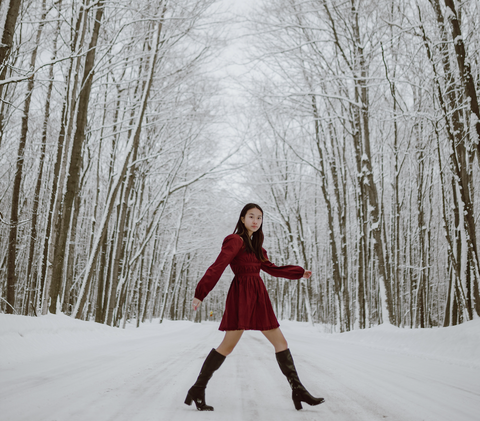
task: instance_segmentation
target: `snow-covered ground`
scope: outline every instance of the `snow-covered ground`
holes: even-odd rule
[[[214,375],[207,389],[207,402],[215,407],[215,412],[199,412],[183,403],[187,390],[195,380],[204,359],[212,347],[217,347],[223,336],[216,323],[169,322],[145,324],[139,329],[130,326],[124,330],[72,319],[62,315],[33,318],[0,314],[0,421],[111,421],[216,420],[228,421],[281,420],[340,420],[349,421],[395,420],[402,421],[431,420],[480,421],[480,319],[447,329],[413,330],[382,326],[367,330],[338,334],[323,333],[320,326],[313,327],[303,323],[281,322],[282,328],[294,356],[301,380],[311,393],[326,398],[326,403],[316,407],[305,405],[302,411],[296,411],[290,398],[289,385],[277,366],[272,347],[260,332],[246,332],[234,352]]]

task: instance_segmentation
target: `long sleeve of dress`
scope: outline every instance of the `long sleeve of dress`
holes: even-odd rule
[[[195,292],[195,298],[196,298],[202,301],[215,286],[226,268],[235,257],[241,249],[243,245],[243,241],[239,235],[235,234],[231,234],[224,239],[221,251],[215,262],[209,267],[197,286]]]
[[[305,271],[302,267],[294,265],[278,266],[272,263],[268,259],[267,252],[263,248],[263,253],[267,261],[261,263],[261,269],[267,273],[275,277],[280,277],[293,280],[300,279],[303,275]]]

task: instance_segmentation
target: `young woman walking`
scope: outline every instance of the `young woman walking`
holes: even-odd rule
[[[230,264],[235,275],[227,295],[225,312],[218,330],[225,331],[225,336],[220,346],[209,353],[202,367],[196,382],[188,391],[185,403],[190,406],[193,400],[198,410],[205,411],[213,411],[213,407],[205,403],[205,389],[214,372],[221,366],[227,356],[232,352],[245,330],[260,330],[275,348],[276,358],[282,372],[286,376],[292,390],[292,399],[297,410],[303,409],[301,401],[313,406],[323,403],[325,399],[313,397],[300,382],[292,356],[274,313],[265,285],[259,275],[260,269],[273,276],[291,279],[309,278],[312,272],[298,266],[290,265],[277,267],[269,261],[266,251],[262,247],[264,236],[262,230],[263,211],[257,204],[249,203],[242,210],[234,234],[228,235],[224,240],[220,254],[214,263],[208,269],[196,287],[193,307],[195,311],[207,295],[215,286],[225,269]]]

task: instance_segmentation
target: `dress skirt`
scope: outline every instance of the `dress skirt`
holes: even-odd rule
[[[219,327],[220,331],[243,330],[256,330],[265,331],[279,327],[266,287],[259,273],[261,269],[272,276],[290,279],[300,279],[304,273],[304,269],[299,266],[290,265],[284,266],[276,266],[268,260],[267,252],[263,250],[265,261],[260,261],[255,254],[246,252],[242,238],[236,234],[231,234],[225,238],[221,251],[214,264],[210,266],[198,284],[195,293],[195,297],[202,301],[216,284],[229,263],[235,275],[228,292],[223,317]]]
[[[252,275],[235,276],[232,282],[227,296],[224,315],[220,324],[219,330],[223,331],[234,330],[257,330],[264,331],[278,328],[279,324],[276,317],[266,288],[263,281],[257,273],[257,275],[251,274]]]

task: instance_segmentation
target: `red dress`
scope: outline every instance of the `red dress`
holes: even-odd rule
[[[269,261],[260,262],[254,254],[246,252],[242,238],[237,234],[231,234],[224,239],[221,251],[215,262],[208,269],[196,287],[195,298],[202,301],[215,286],[229,263],[235,275],[227,295],[225,311],[219,329],[223,331],[236,330],[269,330],[277,328],[279,324],[273,310],[267,290],[259,274],[260,269],[275,277],[281,277],[289,279],[300,279],[304,273],[304,269],[299,266],[290,265],[278,267]],[[264,257],[268,259],[266,252],[263,248]]]

